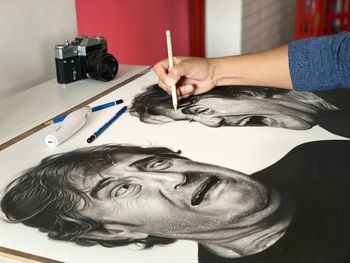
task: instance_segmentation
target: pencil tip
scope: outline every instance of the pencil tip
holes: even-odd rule
[[[51,120],[44,122],[44,125],[49,125],[53,124],[53,121]]]

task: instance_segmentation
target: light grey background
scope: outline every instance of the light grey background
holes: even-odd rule
[[[0,88],[0,100],[19,92],[37,85],[56,76],[54,60],[54,45],[61,43],[66,39],[73,39],[77,32],[75,5],[75,0],[0,0]]]

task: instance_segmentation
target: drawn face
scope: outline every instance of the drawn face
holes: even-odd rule
[[[170,156],[118,154],[118,160],[114,166],[107,169],[98,175],[75,182],[77,186],[88,194],[92,198],[89,207],[85,213],[90,217],[104,221],[115,221],[124,224],[133,225],[133,230],[158,236],[177,238],[184,238],[218,229],[224,229],[227,224],[238,222],[264,208],[267,202],[267,191],[264,186],[247,176],[232,170],[217,166],[210,165]]]
[[[192,120],[203,124],[210,127],[231,126],[261,126],[278,127],[290,129],[301,130],[308,129],[317,124],[318,120],[316,107],[291,99],[288,95],[280,94],[270,97],[266,97],[263,95],[252,92],[245,94],[240,94],[233,98],[223,97],[225,98],[213,97],[202,95],[199,100],[190,105],[186,102],[176,111],[172,110],[171,105],[162,105],[154,108],[159,115],[164,115],[174,120]]]

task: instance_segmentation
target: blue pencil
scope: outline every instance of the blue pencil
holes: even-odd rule
[[[103,125],[94,133],[87,139],[87,142],[90,143],[92,142],[99,136],[115,121],[127,110],[127,106],[123,106],[118,112],[113,115],[111,119],[110,119]]]
[[[123,103],[123,99],[119,99],[119,100],[114,101],[100,105],[96,106],[91,108],[91,112],[93,112],[105,109],[119,104]],[[60,116],[62,117],[58,117],[52,120],[47,122],[46,124],[52,124],[62,122],[66,116]]]

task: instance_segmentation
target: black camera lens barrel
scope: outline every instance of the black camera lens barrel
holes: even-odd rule
[[[76,37],[73,42],[66,41],[66,44],[60,44],[55,46],[55,58],[57,81],[62,84],[66,84],[75,81],[88,78],[103,81],[108,81],[113,79],[117,74],[119,67],[117,59],[112,55],[107,52],[107,43],[103,36],[97,36],[90,38],[86,36],[82,36],[80,37]]]
[[[91,54],[90,54],[87,60],[86,67],[86,71],[89,77],[96,80],[105,81],[109,81],[113,79],[116,75],[118,71],[119,66],[118,62],[114,56],[106,52],[95,52]]]

